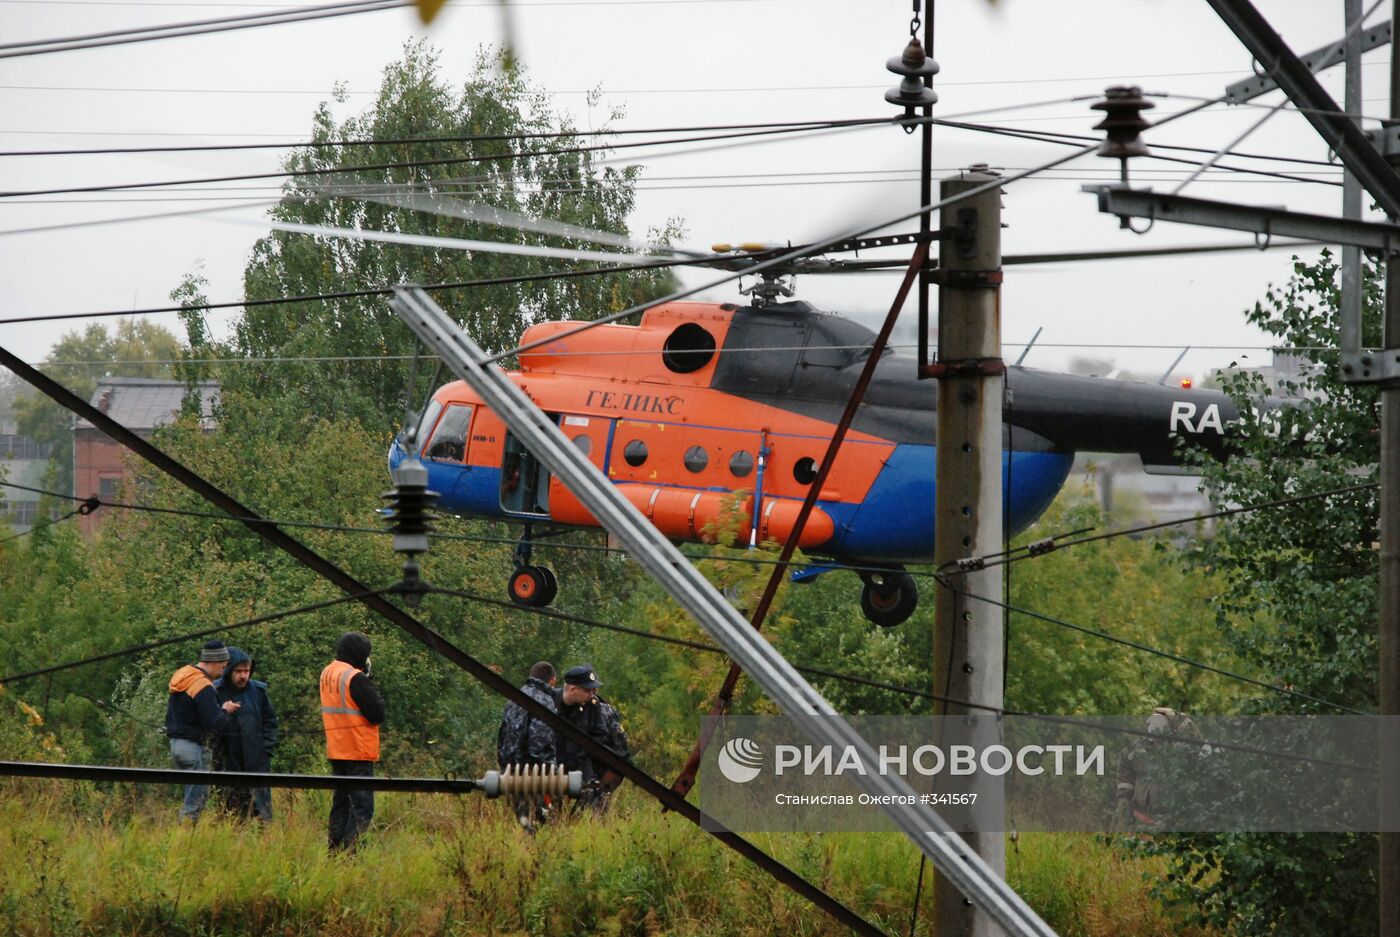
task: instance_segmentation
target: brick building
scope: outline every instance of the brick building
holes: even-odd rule
[[[184,382],[149,378],[112,377],[99,380],[89,403],[116,421],[144,438],[148,438],[156,427],[170,423],[179,415],[187,387]],[[98,430],[86,420],[79,418],[74,421],[74,495],[82,497],[94,494],[106,500],[116,500],[130,477],[127,449]],[[197,387],[201,400],[201,416],[206,429],[213,427],[212,411],[218,400],[219,386],[216,382],[202,382]],[[98,527],[103,511],[79,518],[83,533],[90,534]]]

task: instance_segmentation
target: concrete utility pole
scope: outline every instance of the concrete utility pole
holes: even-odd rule
[[[1003,608],[971,597],[975,595],[1002,601],[1003,566],[995,566],[975,572],[954,572],[947,567],[961,559],[1000,551],[1003,533],[1002,414],[1005,365],[1001,357],[1000,288],[1001,191],[994,189],[954,207],[940,217],[938,332],[938,361],[931,369],[939,379],[936,484],[935,563],[947,571],[948,586],[937,587],[934,680],[938,694],[998,708],[1003,705]],[[935,885],[935,933],[942,937],[990,937],[1002,931],[940,874]],[[962,835],[968,847],[1000,875],[1005,875],[1005,834],[999,830]],[[972,744],[984,745],[998,742],[996,717],[987,712],[946,706],[943,713],[973,720]],[[940,197],[945,199],[998,178],[977,167],[941,181]]]
[[[1362,267],[1361,248],[1345,244],[1342,248],[1341,281],[1341,324],[1340,347],[1345,352],[1359,352],[1361,344],[1362,296]],[[1344,16],[1347,39],[1345,46],[1345,85],[1344,107],[1349,115],[1361,114],[1363,108],[1362,87],[1361,37],[1358,29],[1352,33],[1353,25],[1362,17],[1362,0],[1344,0]],[[1348,168],[1344,173],[1342,214],[1345,219],[1360,220],[1362,207],[1360,182]]]
[[[1400,381],[1392,380],[1381,384],[1381,429],[1379,519],[1381,542],[1379,580],[1379,712],[1383,717],[1400,715]],[[1400,833],[1380,833],[1378,879],[1380,900],[1379,931],[1382,937],[1400,937]],[[1400,260],[1394,253],[1387,255],[1383,360],[1394,361],[1400,356]],[[1392,55],[1390,78],[1390,127],[1400,122],[1400,57]],[[1393,754],[1382,751],[1383,764],[1394,765]],[[1400,0],[1395,0],[1392,23],[1400,12]],[[1396,782],[1391,776],[1382,787],[1393,787]],[[1391,164],[1395,167],[1400,161],[1392,155]],[[1389,220],[1400,221],[1394,214]]]

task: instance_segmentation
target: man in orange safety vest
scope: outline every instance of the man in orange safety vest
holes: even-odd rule
[[[321,673],[319,682],[322,718],[326,736],[326,752],[334,776],[372,777],[374,764],[379,758],[379,728],[387,712],[382,695],[370,676],[370,638],[357,632],[347,632],[337,641],[334,659]],[[336,790],[333,794],[329,823],[329,847],[333,852],[353,847],[372,819],[374,811],[374,794],[372,790]]]

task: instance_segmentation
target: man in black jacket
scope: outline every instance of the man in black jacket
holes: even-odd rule
[[[628,743],[616,709],[598,696],[597,691],[602,684],[590,664],[582,664],[565,672],[563,689],[554,691],[559,714],[593,739],[625,759],[629,757]],[[590,806],[601,812],[607,809],[611,793],[621,781],[621,776],[593,760],[580,746],[567,736],[560,734],[557,740],[558,756],[566,771],[581,771],[583,778],[584,792],[577,802],[577,807]]]
[[[271,770],[271,757],[279,737],[278,718],[267,691],[267,683],[252,678],[255,666],[253,659],[238,647],[228,647],[229,661],[224,676],[213,683],[220,702],[231,700],[240,704],[240,709],[226,720],[222,732],[215,737],[214,754],[215,770],[242,772],[267,772]],[[224,808],[242,819],[255,815],[263,822],[272,820],[271,788],[252,788],[236,786],[222,789]]]
[[[207,738],[221,730],[229,716],[239,710],[240,704],[231,700],[220,703],[212,682],[221,676],[229,659],[229,651],[222,641],[212,640],[202,646],[198,663],[179,668],[170,679],[166,721],[166,729],[173,761],[178,770],[205,771],[204,745]],[[186,785],[184,799],[179,814],[181,821],[196,821],[207,799],[208,789],[207,785]]]

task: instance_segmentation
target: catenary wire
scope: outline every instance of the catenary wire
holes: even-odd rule
[[[682,289],[662,297],[605,316],[551,337],[548,341],[556,341],[636,314],[654,306],[684,298],[721,285],[746,275],[750,275],[802,257],[817,254],[843,241],[868,234],[927,214],[933,210],[995,188],[999,188],[1044,170],[1058,166],[1093,151],[1096,147],[1091,145],[1075,152],[1052,160],[1037,168],[1014,174],[966,191],[950,199],[940,201],[877,223],[839,234],[805,247],[779,254],[771,259],[760,262],[743,272],[726,275],[698,286]],[[517,346],[504,352],[488,356],[483,363],[495,363],[530,349],[540,342]],[[1165,123],[1206,109],[1223,99],[1216,99],[1179,113],[1158,123]]]
[[[993,128],[989,126],[948,120],[935,120],[935,124],[955,129],[960,129],[1069,146],[1077,145],[1072,141],[1056,139],[1052,136],[1005,127]],[[1324,179],[1299,176],[1288,173],[1218,163],[1215,168],[1235,173],[1254,175],[1285,181],[1339,186],[1343,184]],[[1205,167],[1205,163],[1183,157],[1168,156],[1150,152],[1143,158],[1182,164],[1197,167]]]

